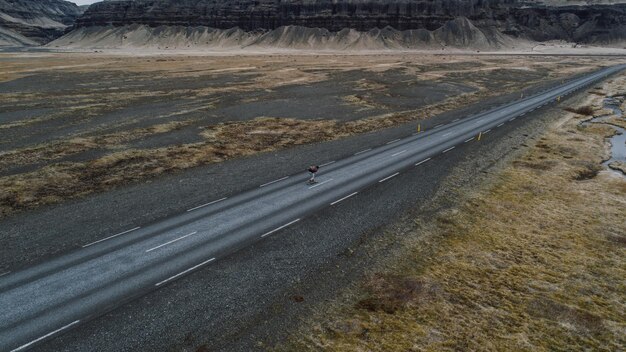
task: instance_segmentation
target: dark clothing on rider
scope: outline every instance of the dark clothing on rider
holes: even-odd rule
[[[309,172],[311,176],[309,180],[309,183],[316,183],[315,178],[316,171],[317,173],[319,169],[319,166],[315,165],[314,166],[310,166],[308,169],[308,173]]]

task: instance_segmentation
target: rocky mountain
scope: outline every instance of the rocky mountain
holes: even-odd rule
[[[83,12],[77,5],[69,1],[55,0],[0,0],[0,45],[34,45],[46,43],[62,35],[67,27],[73,25],[75,21]]]
[[[567,6],[568,1],[480,0],[219,0],[112,0],[93,4],[75,23],[73,37],[64,44],[92,36],[97,33],[112,44],[118,37],[122,44],[126,38],[133,37],[143,44],[167,45],[166,33],[182,39],[189,45],[207,45],[218,38],[233,38],[230,29],[237,28],[246,33],[239,42],[257,45],[273,42],[282,45],[309,46],[313,43],[341,47],[359,46],[370,41],[374,47],[413,47],[419,44],[447,46],[503,47],[514,39],[532,41],[562,40],[570,42],[601,44],[623,43],[626,38],[626,4],[600,4],[581,1],[575,6]]]
[[[324,28],[313,28],[298,26],[284,26],[268,31],[263,30],[245,31],[239,28],[219,29],[202,26],[169,26],[163,25],[156,27],[137,24],[122,26],[94,26],[78,28],[48,45],[52,47],[79,48],[135,48],[140,47],[154,49],[182,49],[191,48],[222,49],[249,48],[259,49],[268,48],[281,48],[319,50],[395,50],[418,49],[441,49],[447,46],[480,49],[511,47],[522,43],[498,32],[491,32],[477,28],[467,18],[459,17],[432,31],[421,29],[399,31],[389,26],[381,29],[374,28],[368,31],[362,31],[346,28],[336,32],[332,32]]]

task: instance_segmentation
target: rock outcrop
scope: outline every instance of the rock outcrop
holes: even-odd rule
[[[463,16],[448,22],[436,30],[416,29],[400,31],[388,26],[382,29],[374,28],[368,31],[359,31],[347,28],[334,32],[321,28],[313,28],[298,26],[285,26],[270,30],[245,31],[239,28],[219,29],[202,26],[187,27],[183,26],[160,26],[154,27],[136,24],[124,26],[94,26],[78,28],[48,45],[52,47],[109,49],[119,48],[184,49],[188,48],[225,49],[248,48],[256,49],[273,48],[283,48],[313,50],[389,50],[440,49],[448,47],[483,49],[509,47],[520,44],[520,40],[515,40],[499,32],[479,29]]]
[[[64,34],[66,28],[73,25],[75,21],[83,12],[77,5],[69,1],[55,0],[0,0],[0,45],[8,45],[12,46],[27,45],[36,45],[46,43]]]
[[[202,26],[220,29],[239,28],[245,31],[270,31],[282,27],[293,26],[325,29],[331,32],[338,32],[346,28],[362,32],[389,27],[399,31],[422,29],[433,31],[445,25],[454,27],[454,21],[460,17],[468,18],[469,22],[456,23],[462,26],[459,30],[475,30],[468,23],[484,31],[496,32],[537,41],[558,40],[586,43],[609,43],[626,38],[626,4],[570,6],[549,6],[537,1],[501,0],[238,0],[123,0],[119,1],[106,1],[92,5],[76,23],[76,28],[114,26],[140,24],[152,27],[167,26],[180,26],[189,27]]]

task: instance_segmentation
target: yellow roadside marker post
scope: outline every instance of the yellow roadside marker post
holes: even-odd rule
[[[417,127],[417,132],[420,133],[421,131],[421,124],[418,124]]]
[[[561,99],[561,96],[558,96],[557,99],[557,103],[559,103]]]
[[[480,141],[481,140],[482,132],[479,132],[479,134],[477,138],[477,141]]]

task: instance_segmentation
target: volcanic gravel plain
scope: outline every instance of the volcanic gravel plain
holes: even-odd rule
[[[288,54],[191,56],[187,55],[112,55],[101,53],[0,53],[0,133],[0,219],[16,212],[56,203],[193,167],[307,143],[327,141],[417,121],[427,121],[433,116],[493,97],[543,84],[615,62],[613,58],[587,57],[391,54],[351,55],[292,55]]]

